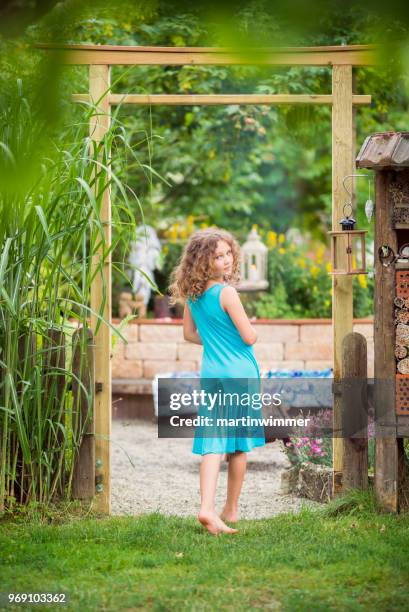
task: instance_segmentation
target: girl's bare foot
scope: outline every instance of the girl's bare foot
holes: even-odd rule
[[[239,532],[237,529],[233,529],[227,526],[215,512],[210,512],[200,511],[198,515],[198,520],[210,533],[214,535],[218,535],[221,533],[229,533],[231,534]]]
[[[227,526],[221,518],[217,515],[216,515],[221,526],[222,533],[224,533],[233,534],[238,533],[238,529],[231,528]]]
[[[221,521],[228,521],[226,522],[236,523],[238,520],[238,511],[236,510],[227,510],[225,507],[221,513],[219,518],[223,520]]]

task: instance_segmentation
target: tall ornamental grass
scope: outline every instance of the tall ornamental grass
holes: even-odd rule
[[[134,226],[132,207],[137,202],[143,222],[143,213],[135,194],[121,182],[119,158],[125,147],[128,156],[135,153],[127,143],[121,124],[114,118],[105,139],[98,146],[89,135],[89,118],[96,110],[90,106],[75,113],[80,119],[51,136],[41,114],[32,109],[20,83],[10,96],[3,94],[0,105],[0,463],[0,510],[12,507],[14,503],[43,502],[70,497],[75,456],[92,411],[93,390],[81,387],[88,404],[88,418],[82,421],[72,399],[72,386],[81,383],[71,371],[71,335],[75,326],[85,331],[80,337],[84,350],[90,315],[90,291],[93,274],[90,260],[101,244],[106,255],[122,241],[128,241]],[[109,182],[112,188],[112,247],[106,244],[100,211],[103,193]],[[105,286],[98,316],[98,326],[108,324],[102,317],[106,292]],[[101,274],[101,266],[93,273]]]

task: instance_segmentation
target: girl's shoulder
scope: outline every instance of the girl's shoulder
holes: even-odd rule
[[[238,292],[235,286],[231,284],[224,284],[220,286],[220,291],[225,291],[223,292],[227,295],[233,295],[238,294]]]

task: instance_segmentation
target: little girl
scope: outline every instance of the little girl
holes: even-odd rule
[[[252,345],[257,341],[257,335],[248,318],[234,284],[239,280],[240,262],[240,248],[236,240],[229,232],[215,227],[197,231],[191,236],[183,252],[179,264],[172,272],[169,290],[171,295],[170,302],[174,304],[179,297],[185,299],[184,316],[184,339],[204,347],[200,374],[201,378],[238,379],[260,379],[260,373]],[[237,533],[237,529],[229,528],[224,521],[235,523],[238,519],[238,502],[246,470],[247,460],[246,453],[256,446],[265,445],[264,427],[257,427],[243,430],[252,433],[250,437],[227,435],[212,437],[200,435],[200,428],[195,431],[192,452],[203,456],[200,468],[201,507],[197,519],[211,534],[228,533]],[[226,452],[229,461],[226,503],[220,516],[215,512],[215,496],[221,461]],[[198,413],[205,415],[206,407],[201,406]],[[244,413],[239,405],[240,416]]]

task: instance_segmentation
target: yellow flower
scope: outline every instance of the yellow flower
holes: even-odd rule
[[[306,267],[306,263],[304,259],[300,258],[298,258],[297,261],[298,265],[302,268],[304,269]]]
[[[202,229],[205,229],[207,226],[208,225],[204,222],[203,221],[200,225],[201,230]]]
[[[269,247],[275,247],[277,243],[277,236],[276,232],[272,231],[269,231],[267,234],[267,243]]]
[[[362,274],[359,274],[358,277],[359,283],[363,289],[367,288],[367,282],[366,275]]]
[[[324,254],[325,252],[325,245],[320,245],[317,250],[317,252],[316,259],[317,263],[322,263]]]
[[[332,267],[331,262],[327,262],[326,266],[326,270],[327,272],[331,272],[332,271]]]
[[[278,250],[280,254],[285,254],[286,251],[285,248],[279,248]]]
[[[179,233],[180,238],[186,238],[187,236],[187,229],[185,228],[181,228],[180,232]]]
[[[281,244],[285,242],[285,235],[281,233],[280,232],[278,239],[279,243]]]
[[[258,229],[258,224],[253,224],[252,227],[252,229]]]
[[[320,270],[319,271],[319,267],[312,265],[310,269],[310,272],[313,278],[315,278],[318,274]]]

